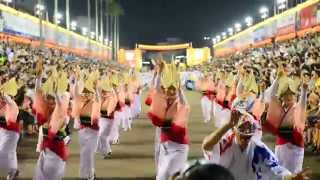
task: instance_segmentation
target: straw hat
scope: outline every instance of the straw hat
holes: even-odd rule
[[[112,89],[112,84],[109,76],[103,75],[105,76],[102,76],[100,84],[103,91],[111,91]]]
[[[94,82],[98,80],[100,76],[100,74],[98,70],[94,70],[96,71],[92,71],[91,73],[87,74],[87,77],[84,84],[84,88],[90,92],[94,93],[95,91]]]
[[[15,78],[12,78],[0,86],[0,92],[5,95],[15,96],[17,93],[17,91],[19,87],[17,83]]]
[[[53,69],[51,73],[51,74],[46,81],[42,86],[42,90],[45,94],[54,96],[55,92],[54,87],[54,83],[57,87],[57,93],[60,94],[65,93],[68,88],[68,80],[67,73],[63,71],[57,72],[56,69]]]
[[[176,66],[173,64],[165,64],[163,70],[161,74],[161,83],[163,87],[167,89],[168,88],[171,86],[172,86],[176,88],[179,86],[180,79],[179,72],[177,70]]]

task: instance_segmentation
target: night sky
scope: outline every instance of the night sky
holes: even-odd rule
[[[213,37],[222,32],[227,30],[227,28],[233,26],[238,21],[243,22],[245,17],[248,15],[258,18],[259,14],[259,8],[264,5],[271,7],[274,0],[119,0],[125,11],[125,15],[121,19],[121,33],[120,44],[121,46],[134,47],[135,43],[152,43],[162,42],[169,37],[175,37],[180,38],[185,42],[193,42],[194,46],[200,46],[205,45],[203,38],[206,35]]]
[[[203,40],[204,35],[214,37],[224,31],[233,26],[238,21],[243,23],[245,17],[249,15],[255,18],[259,19],[259,9],[263,4],[271,8],[273,0],[119,0],[126,14],[120,18],[120,46],[126,48],[134,48],[135,43],[143,43],[154,44],[159,42],[163,42],[168,38],[180,38],[182,42],[192,42],[195,47],[197,47],[210,44]],[[81,19],[86,19],[87,11],[87,0],[70,0],[71,20],[75,19],[80,22],[78,16],[85,16]],[[64,11],[65,7],[65,0],[59,0],[59,11]],[[50,10],[51,15],[53,8],[53,0],[45,0]],[[94,0],[92,0],[92,18],[94,18]],[[94,19],[91,26],[94,30]]]

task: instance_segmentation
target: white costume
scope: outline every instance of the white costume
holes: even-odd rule
[[[67,111],[69,103],[70,96],[67,92],[61,96],[61,101],[60,97],[56,96],[56,104],[53,112],[46,119],[47,121],[43,124],[41,129],[43,137],[41,143],[41,151],[37,163],[33,180],[41,180],[45,179],[54,180],[59,180],[63,178],[65,169],[66,160],[68,155],[67,148],[65,140],[67,136],[65,129],[69,121],[69,117]],[[35,107],[39,107],[42,103],[35,105]],[[39,118],[40,122],[45,122],[40,120]]]
[[[63,178],[66,162],[61,160],[61,159],[57,154],[53,152],[49,149],[46,149],[42,151],[41,150],[39,158],[37,162],[37,165],[34,177],[32,178],[35,180],[59,180],[63,179]]]
[[[122,121],[123,121],[123,117],[124,115],[122,111],[123,110],[118,110],[120,111],[116,111],[114,115],[114,121],[111,131],[110,135],[110,139],[111,139],[113,143],[115,143],[119,141],[120,126]]]
[[[95,164],[95,158],[94,158],[97,147],[98,133],[98,131],[90,128],[84,128],[80,130],[79,129],[79,134],[80,154],[80,168],[79,172],[80,174],[80,178],[84,178],[93,179],[95,170],[94,168]]]
[[[17,155],[16,151],[19,138],[19,134],[15,132],[11,131],[5,129],[0,127],[0,172],[1,170],[5,171],[6,174],[10,174],[13,176],[14,176],[18,168]]]
[[[99,121],[99,132],[98,139],[97,152],[98,152],[104,155],[108,155],[107,154],[112,152],[111,147],[111,143],[112,141],[110,137],[111,131],[113,127],[114,121],[114,119],[100,118]]]
[[[123,108],[122,115],[123,119],[122,117],[122,127],[124,131],[128,131],[131,130],[132,118],[132,112],[131,105],[129,105],[125,104]]]
[[[201,105],[202,113],[204,118],[204,122],[207,123],[211,120],[212,110],[213,112],[213,107],[212,100],[210,100],[207,96],[203,95],[201,99]]]
[[[215,102],[214,103],[214,121],[215,119],[214,123],[216,128],[220,128],[224,126],[229,121],[231,113],[230,109],[222,107],[221,105]]]
[[[304,143],[303,132],[305,124],[306,103],[307,99],[307,93],[306,89],[301,89],[300,97],[298,102],[297,102],[291,107],[287,110],[284,109],[277,100],[275,96],[279,80],[275,80],[271,88],[271,99],[269,107],[267,123],[265,124],[265,128],[268,128],[269,131],[276,135],[276,140],[275,153],[281,165],[285,167],[293,173],[299,173],[302,169],[304,157]],[[288,130],[284,129],[282,132],[282,124],[289,124],[292,128]]]
[[[154,141],[155,139],[154,146],[154,154],[155,166],[156,172],[158,171],[158,167],[160,152],[160,142],[159,142],[161,130],[159,127],[157,127],[155,128],[155,132]]]
[[[159,166],[156,179],[159,180],[168,180],[168,178],[183,169],[187,160],[188,152],[190,147],[186,144],[182,144],[176,143],[172,141],[168,141],[160,144],[159,160],[158,165]]]
[[[139,93],[135,93],[134,96],[132,111],[133,113],[133,117],[135,117],[139,116],[140,112],[141,114],[141,108],[142,110],[141,105],[141,98],[140,91]]]

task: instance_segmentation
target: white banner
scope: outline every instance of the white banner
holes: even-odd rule
[[[278,19],[277,19],[276,23],[277,25],[276,24],[277,30],[277,34],[280,35],[290,33],[295,31],[296,16],[296,12],[289,14]]]
[[[19,17],[13,14],[10,14],[6,12],[2,12],[2,16],[4,20],[4,31],[7,32],[13,33],[30,37],[39,37],[40,35],[39,27],[38,23],[34,23],[34,22],[28,19],[21,17]]]

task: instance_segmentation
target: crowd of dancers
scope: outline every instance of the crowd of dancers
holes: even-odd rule
[[[278,42],[263,48],[253,48],[233,55],[227,58],[217,59],[211,63],[199,67],[196,72],[202,72],[195,84],[195,89],[202,94],[201,105],[205,124],[212,120],[217,130],[204,138],[202,148],[207,162],[221,165],[233,174],[234,178],[239,180],[256,179],[309,179],[311,173],[309,168],[303,168],[305,146],[312,149],[317,154],[319,150],[319,117],[320,61],[318,52],[320,47],[319,34],[315,33],[285,42]],[[187,125],[189,109],[180,84],[180,80],[176,79],[175,65],[167,65],[159,56],[152,85],[148,93],[148,99],[144,102],[150,106],[148,116],[155,128],[156,135],[155,150],[155,159],[157,170],[157,180],[164,180],[172,176],[178,179],[187,179],[192,172],[196,172],[195,167],[185,169],[189,145]],[[264,143],[262,138],[265,133],[275,136],[275,148],[274,152]],[[203,172],[202,178],[214,179],[215,173]]]
[[[63,179],[68,153],[68,146],[70,142],[71,123],[78,133],[80,148],[80,160],[79,179],[95,179],[95,154],[100,153],[104,159],[110,158],[112,154],[112,144],[119,144],[120,131],[130,131],[132,122],[141,113],[140,92],[141,88],[138,73],[131,69],[126,69],[117,65],[94,63],[87,63],[80,61],[68,63],[60,59],[63,55],[48,49],[53,54],[48,54],[41,51],[35,55],[30,55],[33,50],[27,51],[31,47],[8,43],[6,49],[11,53],[15,52],[15,59],[5,61],[1,73],[1,88],[0,154],[0,169],[7,173],[7,179],[13,179],[18,176],[17,145],[22,127],[21,121],[25,116],[20,112],[32,113],[39,131],[38,136],[38,144],[35,148],[39,155],[33,178],[37,180],[54,180]]]
[[[302,180],[310,178],[310,170],[303,167],[305,147],[310,147],[316,154],[320,149],[319,111],[320,75],[320,34],[310,34],[303,37],[261,48],[250,49],[223,59],[215,59],[212,63],[204,64],[191,74],[195,85],[195,90],[202,95],[201,102],[204,124],[214,121],[216,130],[204,138],[202,147],[205,164],[216,164],[225,168],[233,178],[238,180],[283,179]],[[13,179],[18,176],[17,145],[22,127],[20,122],[27,116],[21,112],[33,114],[39,131],[37,150],[39,154],[33,179],[38,180],[56,180],[63,179],[67,159],[71,125],[78,131],[80,148],[80,158],[79,179],[95,179],[95,154],[100,153],[104,159],[112,157],[112,144],[119,143],[120,130],[131,131],[132,122],[141,112],[141,92],[145,86],[139,72],[116,64],[80,61],[69,62],[65,60],[66,55],[49,49],[40,51],[29,46],[3,43],[0,53],[10,55],[1,67],[0,106],[0,169],[7,173],[7,179]],[[188,126],[190,106],[184,93],[186,77],[181,77],[177,63],[166,63],[161,54],[155,58],[151,81],[148,85],[148,96],[143,102],[149,106],[147,117],[155,128],[155,137],[154,154],[157,180],[180,179],[214,179],[218,174],[198,170],[203,166],[198,160],[196,164],[188,164],[189,141]],[[274,151],[264,143],[262,138],[264,134],[270,134],[276,137]]]

